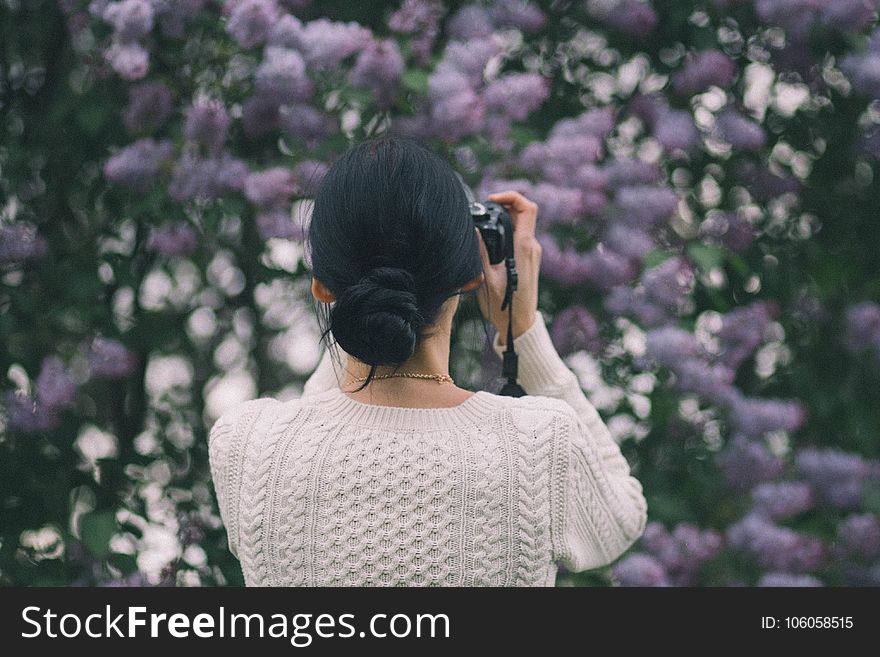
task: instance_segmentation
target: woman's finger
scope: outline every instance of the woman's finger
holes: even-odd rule
[[[534,234],[536,224],[538,205],[518,192],[510,190],[488,195],[488,199],[498,203],[507,207],[511,210],[511,218],[513,223],[514,231],[521,234]]]

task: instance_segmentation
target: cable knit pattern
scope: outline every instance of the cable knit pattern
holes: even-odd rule
[[[224,412],[211,429],[209,439],[211,471],[231,550],[239,560],[248,586],[553,586],[559,562],[573,572],[598,567],[614,561],[640,536],[645,528],[647,507],[642,488],[592,404],[553,347],[540,311],[533,326],[514,341],[519,358],[519,380],[530,396],[511,399],[480,390],[453,408],[407,408],[382,406],[355,401],[342,392],[330,351],[326,351],[299,399],[283,402],[268,397],[244,402]],[[500,355],[503,350],[496,337],[492,347]],[[345,366],[346,355],[340,351],[339,365]]]

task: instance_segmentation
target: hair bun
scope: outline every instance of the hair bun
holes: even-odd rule
[[[338,296],[330,314],[331,330],[336,340],[345,351],[363,362],[372,365],[387,365],[403,363],[413,355],[424,318],[418,304],[415,281],[409,270],[393,267],[378,267],[371,270],[356,283],[348,287]]]

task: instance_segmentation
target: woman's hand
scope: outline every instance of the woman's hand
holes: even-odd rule
[[[517,338],[529,328],[535,320],[538,300],[538,284],[541,259],[541,246],[534,236],[538,210],[538,205],[514,190],[489,195],[488,199],[504,206],[511,216],[514,232],[514,254],[518,275],[517,288],[513,294],[513,337]],[[477,232],[487,289],[478,288],[476,292],[479,306],[483,315],[498,331],[501,346],[506,343],[509,312],[507,308],[501,310],[507,283],[507,274],[504,261],[496,264],[490,264],[487,249],[478,228]]]

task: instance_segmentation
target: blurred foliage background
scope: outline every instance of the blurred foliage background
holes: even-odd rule
[[[645,487],[651,521],[643,539],[607,572],[558,575],[560,585],[877,585],[880,581],[880,281],[877,165],[880,154],[880,46],[875,0],[493,0],[488,2],[288,0],[4,0],[0,5],[0,524],[0,583],[8,585],[241,585],[241,570],[227,549],[208,473],[206,435],[213,420],[232,404],[258,396],[296,397],[320,357],[304,247],[310,192],[328,164],[354,140],[388,131],[418,138],[448,159],[482,195],[512,187],[537,201],[543,250],[541,303],[556,345],[611,428]],[[455,329],[453,376],[470,388],[498,389],[500,368],[471,303],[464,306]]]

